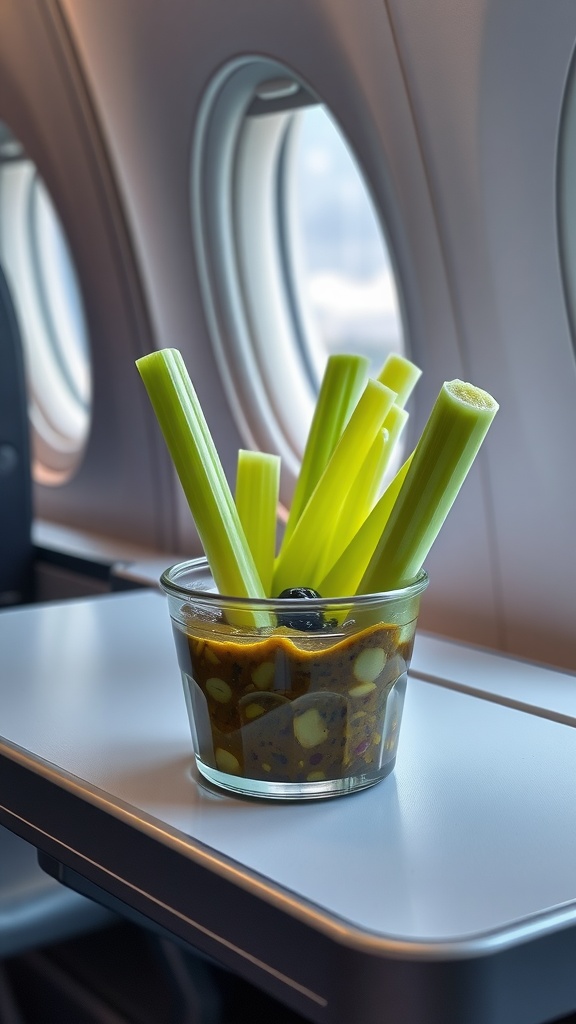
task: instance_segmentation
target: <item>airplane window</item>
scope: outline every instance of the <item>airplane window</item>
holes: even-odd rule
[[[378,372],[386,354],[404,350],[402,325],[394,275],[385,239],[360,169],[342,134],[324,107],[318,104],[291,116],[285,147],[285,172],[286,194],[280,208],[284,221],[287,255],[287,269],[295,294],[295,317],[304,354],[317,386],[328,354],[341,351],[355,351],[370,357],[372,372]]]
[[[34,164],[8,129],[0,123],[0,259],[10,284],[22,335],[28,384],[34,478],[43,484],[54,485],[65,482],[78,466],[87,436],[90,420],[91,379],[88,339],[78,281],[62,227],[47,190]]]
[[[335,121],[319,98],[291,72],[273,60],[243,58],[222,70],[207,92],[199,118],[192,163],[192,222],[208,324],[231,405],[247,445],[280,453],[286,471],[283,486],[290,488],[297,472],[324,365],[331,351],[357,351],[369,356],[376,370],[390,350],[405,351],[396,282],[383,230],[361,170]]]

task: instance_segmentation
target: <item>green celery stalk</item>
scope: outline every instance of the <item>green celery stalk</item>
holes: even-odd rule
[[[276,595],[288,588],[298,586],[314,588],[320,572],[324,544],[330,536],[346,494],[354,478],[354,469],[364,460],[386,417],[395,400],[395,393],[375,380],[369,380],[318,483],[301,515],[287,543],[283,545],[276,561],[272,591]]]
[[[238,454],[235,500],[240,520],[260,578],[266,595],[270,594],[275,557],[277,517],[280,475],[280,459],[277,455],[241,449]]]
[[[235,504],[200,404],[179,350],[167,348],[137,359],[136,365],[144,383],[192,513],[217,588],[220,593],[236,597],[262,598],[266,596],[243,531]]]
[[[412,452],[390,483],[370,513],[339,557],[318,585],[318,592],[324,597],[335,597],[350,596],[355,594],[389,518],[411,463],[414,454]]]
[[[376,503],[386,471],[397,442],[408,419],[408,412],[394,404],[386,417],[383,428],[378,434],[360,468],[344,500],[330,543],[326,545],[325,555],[322,561],[322,572],[324,576],[331,566],[335,563],[356,534]]]
[[[398,441],[407,423],[409,416],[407,412],[395,402],[387,415],[384,422],[383,428],[387,434],[385,451],[383,457],[382,462],[378,468],[381,474],[379,482],[375,481],[374,486],[374,495],[372,503],[373,504],[381,485],[384,474],[388,467]]]
[[[396,353],[391,353],[387,358],[377,379],[386,386],[397,393],[396,404],[403,409],[422,372],[417,366],[405,357]]]
[[[307,439],[300,470],[296,484],[283,537],[282,546],[287,543],[338,442],[362,391],[368,374],[369,360],[359,355],[335,354],[328,358]]]
[[[379,542],[358,587],[358,593],[380,592],[402,587],[417,575],[467,475],[499,407],[492,396],[471,384],[456,380],[443,384],[416,448],[410,468]]]

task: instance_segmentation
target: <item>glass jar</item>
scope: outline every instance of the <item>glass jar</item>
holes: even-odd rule
[[[391,772],[395,764],[404,698],[421,595],[429,581],[424,569],[408,586],[392,592],[339,598],[258,599],[236,598],[218,595],[206,559],[202,558],[173,565],[161,576],[161,587],[167,595],[178,660],[182,676],[196,762],[200,774],[218,787],[255,797],[303,799],[333,796],[372,786]]]

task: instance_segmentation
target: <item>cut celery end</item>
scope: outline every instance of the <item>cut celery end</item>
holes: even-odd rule
[[[321,570],[323,546],[331,536],[346,494],[354,479],[353,467],[361,463],[366,456],[396,398],[395,393],[375,380],[369,380],[318,483],[287,542],[282,547],[276,562],[272,590],[275,595],[290,587],[301,586],[316,589]]]
[[[362,391],[368,374],[369,360],[360,355],[336,354],[329,357],[326,365],[295,488],[284,533],[283,546],[287,543],[342,434]]]
[[[320,583],[317,589],[323,597],[338,597],[354,595],[373,555],[393,508],[411,463],[414,453],[412,453],[401,467],[384,492],[362,525]]]
[[[486,392],[468,383],[457,380],[444,383],[414,453],[413,460],[390,516],[358,588],[359,593],[379,592],[400,587],[415,577],[421,568],[470,469],[498,409],[498,403]]]
[[[144,383],[189,505],[217,587],[220,593],[238,597],[264,598],[265,593],[244,534],[233,498],[200,405],[180,352],[175,349],[162,349],[138,359],[136,365]],[[261,625],[268,624],[269,615],[262,614]],[[246,613],[249,619],[253,613]]]
[[[259,576],[266,594],[270,596],[275,555],[280,473],[280,456],[260,452],[250,451],[241,449],[238,454],[238,458],[235,497],[239,518]]]
[[[403,356],[392,352],[387,358],[377,379],[386,386],[397,393],[396,405],[403,408],[420,377],[422,372],[419,367]]]

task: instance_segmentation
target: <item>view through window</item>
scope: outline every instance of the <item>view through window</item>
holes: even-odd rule
[[[388,352],[404,350],[403,333],[394,273],[383,232],[363,176],[342,134],[323,106],[316,105],[294,115],[287,149],[290,168],[287,180],[289,222],[287,226],[289,264],[306,326],[302,334],[310,349],[309,357],[317,375],[331,352],[355,351],[369,356],[374,371],[378,370]]]

